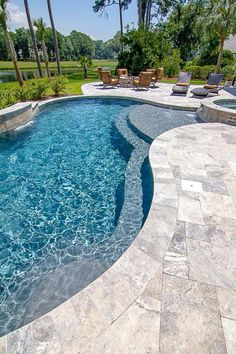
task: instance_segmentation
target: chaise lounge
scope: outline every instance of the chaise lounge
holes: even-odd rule
[[[204,88],[196,88],[191,91],[192,94],[193,92],[193,96],[207,97],[210,94],[214,94],[218,95],[219,92],[223,87],[219,85],[223,77],[223,75],[221,74],[214,74],[210,73],[206,84],[202,87]]]
[[[179,72],[178,79],[176,84],[172,89],[172,90],[174,93],[185,94],[187,93],[190,86],[190,82],[192,73],[190,72]]]

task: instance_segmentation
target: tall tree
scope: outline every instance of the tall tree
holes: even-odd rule
[[[216,69],[216,73],[220,72],[224,47],[225,40],[231,35],[236,34],[236,0],[208,0],[206,4],[205,20],[204,24],[205,23],[207,35],[214,36],[219,35],[219,47],[217,63]]]
[[[51,0],[47,0],[48,9],[49,13],[50,20],[52,29],[54,42],[55,52],[56,57],[57,65],[58,74],[61,75],[62,73],[60,61],[60,57],[58,43],[57,35],[56,31],[53,17],[51,4]]]
[[[50,77],[49,61],[48,56],[47,50],[45,42],[45,35],[47,31],[47,29],[46,25],[43,20],[43,18],[39,18],[39,19],[34,20],[33,24],[37,29],[37,35],[42,49],[44,60],[47,73],[47,76]]]
[[[14,46],[13,41],[7,27],[7,20],[9,19],[9,15],[7,9],[7,5],[9,1],[10,0],[0,0],[0,26],[3,30],[5,35],[5,38],[9,54],[12,60],[16,74],[18,82],[19,82],[20,86],[23,86],[23,80],[21,72],[18,65],[16,52]]]
[[[121,44],[120,42],[121,47],[121,51],[122,53],[124,48],[123,41],[123,36],[124,32],[123,25],[123,14],[122,12],[127,9],[132,0],[95,0],[95,4],[93,7],[94,12],[99,12],[103,13],[107,15],[106,8],[113,5],[118,5],[119,11],[120,27],[120,31],[121,37],[120,35]]]
[[[35,57],[38,69],[39,76],[42,77],[43,75],[40,61],[37,44],[35,35],[31,18],[28,4],[28,0],[24,0],[24,3],[26,14],[29,27],[32,40],[34,50],[35,54]]]
[[[138,24],[139,28],[149,28],[151,16],[151,14],[152,0],[139,0],[137,1],[138,13]]]

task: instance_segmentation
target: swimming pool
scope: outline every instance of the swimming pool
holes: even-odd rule
[[[149,140],[144,138],[131,129],[128,118],[131,112],[142,104],[131,100],[111,99],[87,99],[86,98],[45,106],[34,121],[22,129],[1,137],[0,142],[0,177],[1,181],[0,236],[0,334],[3,335],[27,323],[44,314],[70,297],[95,279],[113,264],[129,246],[140,230],[147,216],[151,202],[153,185],[152,175],[148,160]],[[181,124],[181,117],[188,117],[188,112],[176,112],[177,119],[171,121],[171,125],[164,129],[169,129]],[[195,119],[191,116],[186,122],[194,123]],[[165,111],[162,107],[160,114]]]

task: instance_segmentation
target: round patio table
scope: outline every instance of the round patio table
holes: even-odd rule
[[[133,81],[135,77],[136,76],[120,76],[119,79],[119,83],[120,87],[133,87]]]

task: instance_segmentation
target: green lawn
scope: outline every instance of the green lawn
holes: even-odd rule
[[[92,65],[90,68],[96,68],[99,66],[107,66],[111,68],[112,71],[116,66],[118,61],[114,60],[93,60]],[[25,70],[32,70],[37,69],[37,66],[35,62],[28,62],[18,61],[20,69]],[[63,69],[67,68],[68,69],[73,68],[80,69],[78,66],[78,61],[61,61],[61,65]],[[11,61],[0,61],[0,70],[15,70]],[[57,69],[56,62],[51,62],[50,64],[50,68],[53,69]],[[42,67],[44,67],[44,65],[42,62]]]
[[[68,81],[67,90],[67,94],[82,94],[81,86],[85,83],[93,82],[98,80],[97,67],[100,66],[107,66],[114,72],[117,62],[113,60],[94,60],[92,66],[88,68],[88,79],[85,80],[84,77],[83,69],[78,67],[77,62],[62,62],[62,67],[66,68],[73,68],[73,64],[74,66],[75,72],[71,74],[67,74]],[[0,83],[0,91],[14,88],[19,85],[15,82],[8,83]],[[19,62],[22,69],[36,69],[36,64],[32,62]],[[176,84],[176,78],[164,78],[161,82],[162,83]],[[0,62],[1,68],[12,69],[12,62]],[[203,80],[193,79],[190,83],[195,84],[201,85],[205,82]],[[51,63],[51,68],[56,68],[56,63]],[[52,95],[51,89],[49,90],[47,95]]]

